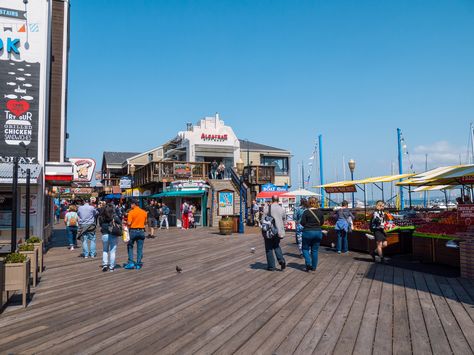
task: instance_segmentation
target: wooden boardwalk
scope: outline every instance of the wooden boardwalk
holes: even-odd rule
[[[221,236],[208,228],[194,231],[164,230],[157,239],[145,241],[144,268],[140,271],[119,269],[112,273],[99,271],[100,258],[85,260],[79,258],[80,249],[72,252],[63,247],[51,248],[46,256],[47,269],[27,309],[7,307],[0,316],[0,353],[7,354],[193,354],[332,354],[472,354],[474,349],[474,283],[455,277],[439,269],[434,273],[422,265],[406,263],[401,266],[373,264],[367,255],[352,253],[345,257],[322,248],[318,270],[314,273],[302,272],[303,261],[297,257],[293,236],[282,243],[288,266],[284,272],[269,272],[265,270],[265,259],[261,237],[256,234]],[[118,262],[126,261],[125,245],[120,243]],[[175,265],[183,267],[183,274],[176,274]]]

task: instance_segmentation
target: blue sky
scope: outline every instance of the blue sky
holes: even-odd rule
[[[95,0],[91,1],[73,1],[71,7],[71,40],[68,115],[68,156],[95,157],[100,165],[102,151],[143,151],[163,143],[185,127],[185,123],[219,112],[224,121],[233,127],[239,137],[289,149],[294,153],[293,173],[298,160],[308,164],[317,134],[323,134],[326,180],[332,181],[343,176],[342,158],[357,160],[356,178],[390,173],[391,161],[396,162],[396,127],[402,128],[411,161],[417,171],[422,170],[427,153],[430,167],[455,163],[466,158],[469,122],[474,119],[474,2],[470,0],[371,0],[283,1],[275,0],[151,1]]]

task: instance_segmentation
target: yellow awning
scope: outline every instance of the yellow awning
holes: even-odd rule
[[[461,180],[466,177],[474,177],[474,165],[457,165],[455,166],[441,167],[422,173],[418,174],[414,176],[410,179],[397,183],[398,186],[429,186],[452,185],[459,185],[463,182]]]
[[[343,181],[330,183],[323,185],[315,186],[312,188],[341,187],[345,187],[364,184],[376,183],[380,183],[391,182],[402,179],[414,176],[416,174],[400,174],[398,175],[390,175],[374,177],[359,180],[349,181]]]

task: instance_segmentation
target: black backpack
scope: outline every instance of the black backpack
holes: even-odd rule
[[[278,230],[275,224],[275,220],[271,215],[271,206],[270,204],[268,214],[263,217],[261,224],[261,228],[263,237],[267,239],[272,239],[278,235]]]

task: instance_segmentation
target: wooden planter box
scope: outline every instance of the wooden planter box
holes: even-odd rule
[[[4,264],[5,273],[4,274],[5,277],[4,282],[4,289],[7,293],[7,301],[9,297],[9,291],[18,291],[22,292],[22,304],[25,308],[27,304],[27,294],[29,299],[30,291],[30,260],[28,259],[23,263],[12,263]]]
[[[0,259],[0,309],[3,305],[3,295],[5,291],[5,284],[4,280],[5,276],[5,268],[3,260],[4,259]]]
[[[36,287],[38,279],[38,250],[36,249],[32,251],[19,251],[20,254],[23,254],[27,256],[30,260],[31,266],[30,270],[33,287]]]
[[[449,239],[443,239],[413,236],[412,240],[413,250],[413,257],[427,263],[437,263],[459,268],[460,266],[460,248],[449,248],[445,246]]]
[[[40,275],[41,275],[44,270],[44,266],[43,247],[43,242],[39,242],[41,243],[33,243],[36,251],[37,249],[38,257],[38,271]]]
[[[401,254],[402,252],[400,233],[396,232],[394,233],[387,233],[387,245],[388,246],[383,249],[383,254],[386,255],[390,255]],[[375,250],[376,246],[376,241],[367,239],[367,242],[368,246],[367,251],[370,251]]]
[[[328,231],[327,235],[324,235],[323,233],[323,237],[321,243],[322,246],[331,247],[333,246],[330,244],[334,243],[335,246],[337,242],[337,237],[336,233],[334,229],[329,229],[326,231]]]
[[[368,252],[368,245],[367,241],[368,239],[363,231],[352,231],[352,232],[348,234],[348,244],[349,250],[352,250],[364,252]]]

